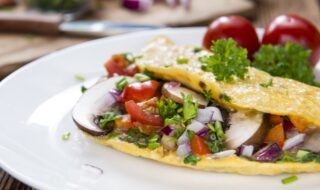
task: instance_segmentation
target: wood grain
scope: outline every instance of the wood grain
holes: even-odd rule
[[[298,14],[308,19],[319,27],[320,27],[320,21],[319,0],[260,0],[256,1],[257,5],[254,23],[257,26],[263,26],[276,16],[280,14],[287,13],[291,13]],[[9,190],[13,189],[16,190],[31,190],[33,189],[25,185],[11,177],[0,168],[0,189]],[[46,37],[40,37],[39,39],[35,38],[33,42],[36,48],[35,49],[27,50],[30,49],[26,46],[26,42],[23,40],[15,42],[19,44],[17,51],[26,51],[25,56],[27,56],[29,51],[36,51],[46,47],[40,45],[42,40],[48,40],[47,43],[51,43],[58,39],[53,38],[51,39],[46,39]],[[2,45],[0,39],[0,48],[4,45],[9,45],[12,41],[12,36],[8,35],[6,41]],[[73,39],[68,43],[78,43],[86,39]],[[19,57],[14,58],[14,57],[5,58],[13,62],[19,61]],[[6,54],[0,54],[0,65],[3,56]],[[12,47],[13,49],[7,51],[16,50]],[[0,71],[1,74],[1,68]]]

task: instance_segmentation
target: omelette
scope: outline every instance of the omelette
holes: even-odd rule
[[[136,156],[150,159],[167,164],[208,171],[234,173],[245,175],[275,175],[285,173],[303,173],[320,172],[320,89],[294,80],[278,77],[274,77],[267,73],[249,66],[245,79],[238,78],[231,82],[217,81],[215,74],[202,70],[202,64],[199,58],[211,55],[211,52],[186,45],[177,45],[165,36],[158,36],[150,41],[141,51],[141,56],[134,56],[130,54],[122,54],[114,55],[105,65],[109,75],[108,79],[103,79],[85,92],[76,105],[73,111],[73,119],[79,128],[97,142],[123,152]],[[268,81],[272,81],[272,85],[265,85]]]

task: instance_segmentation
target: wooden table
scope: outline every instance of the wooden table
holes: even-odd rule
[[[320,1],[316,0],[256,0],[257,6],[253,20],[254,24],[259,27],[263,26],[276,16],[280,14],[287,13],[293,13],[301,15],[309,20],[319,27],[320,27]],[[0,190],[4,189],[7,190],[11,189],[24,190],[31,190],[32,188],[25,185],[12,177],[5,172],[0,168]]]

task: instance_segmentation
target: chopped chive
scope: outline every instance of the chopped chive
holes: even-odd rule
[[[160,147],[160,143],[156,142],[151,142],[149,143],[148,144],[148,148],[152,150],[156,149],[156,148]]]
[[[193,51],[195,53],[201,52],[203,49],[204,48],[199,47],[195,47]]]
[[[138,73],[134,75],[134,79],[140,82],[142,82],[150,80],[151,78],[147,75],[140,73]]]
[[[124,77],[123,76],[120,80],[115,83],[116,89],[120,91],[122,91],[128,84],[128,82],[126,78]]]
[[[177,61],[178,64],[188,64],[189,60],[186,58],[178,57],[176,61]]]
[[[68,133],[62,135],[62,137],[61,137],[63,141],[66,141],[70,139],[71,133],[72,132],[68,132]]]
[[[223,99],[228,102],[229,102],[233,99],[231,97],[224,93],[220,94],[219,98],[222,99]]]
[[[76,75],[74,76],[75,80],[80,81],[85,81],[85,77],[84,77],[80,75]]]
[[[260,86],[266,88],[273,85],[273,81],[271,78],[268,82],[264,83],[260,83]]]
[[[298,177],[294,175],[295,176],[292,176],[285,178],[281,180],[283,184],[288,184],[294,182],[298,180]]]
[[[215,126],[216,134],[219,140],[224,140],[225,139],[225,135],[223,130],[222,125],[220,121],[216,121],[215,124]]]
[[[87,91],[87,88],[85,86],[81,86],[81,92],[83,93]]]

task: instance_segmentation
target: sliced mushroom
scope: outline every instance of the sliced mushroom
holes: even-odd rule
[[[208,105],[208,103],[203,95],[202,95],[187,88],[179,86],[173,86],[169,84],[171,83],[165,83],[162,88],[162,93],[165,97],[169,98],[178,103],[182,104],[183,102],[183,98],[182,94],[189,95],[191,95],[193,98],[193,102],[198,102],[198,103],[200,107],[204,107]]]
[[[316,153],[320,153],[320,129],[317,127],[318,128],[310,129],[306,132],[306,136],[304,142],[301,147],[301,149],[303,149],[311,151]]]
[[[114,77],[101,81],[100,81],[86,91],[78,101],[75,106],[72,113],[73,119],[77,126],[82,130],[92,135],[97,136],[106,134],[111,131],[101,129],[97,124],[96,120],[99,115],[100,117],[104,113],[111,110],[115,100],[109,92],[110,90],[115,88],[115,83],[123,77]],[[128,77],[129,82],[134,79]]]
[[[246,113],[238,111],[239,112],[231,113],[230,112],[230,116],[229,121],[230,127],[226,132],[225,134],[226,138],[225,144],[226,148],[231,149],[235,149],[239,147],[243,144],[252,145],[256,147],[258,147],[262,142],[267,131],[267,125],[262,121],[264,121],[263,117],[263,113],[253,111],[251,112]]]

